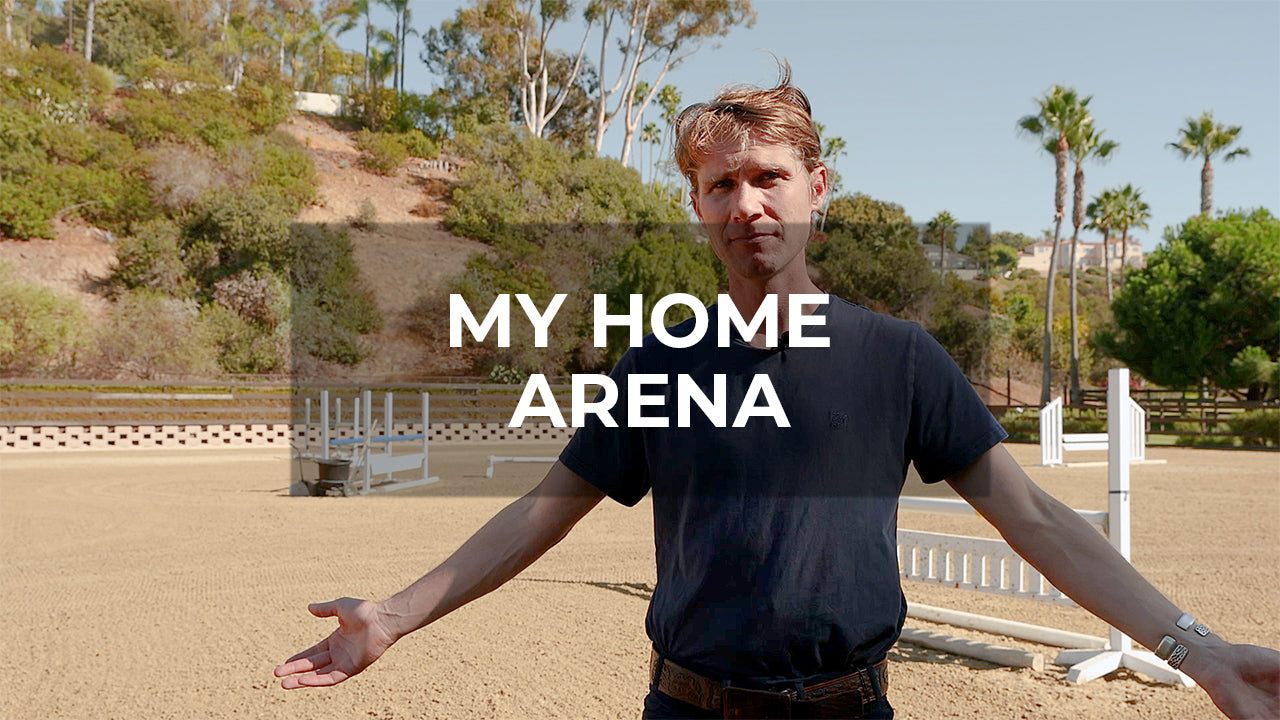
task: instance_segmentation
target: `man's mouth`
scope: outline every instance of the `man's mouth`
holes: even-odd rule
[[[775,237],[776,233],[760,231],[761,232],[754,232],[738,234],[730,237],[730,242],[746,242],[759,241],[768,238]]]

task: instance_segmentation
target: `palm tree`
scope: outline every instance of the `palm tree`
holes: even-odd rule
[[[928,222],[926,231],[929,236],[937,238],[940,246],[940,258],[941,276],[945,277],[947,271],[945,262],[948,232],[954,229],[957,224],[956,218],[944,209]]]
[[[655,150],[655,146],[662,144],[662,134],[657,122],[649,122],[643,127],[641,135],[641,141],[649,145],[649,159],[650,181],[653,182],[656,168],[653,157]]]
[[[1071,246],[1069,284],[1070,330],[1070,400],[1072,404],[1080,404],[1083,399],[1079,378],[1078,313],[1078,249],[1079,231],[1085,219],[1085,177],[1082,164],[1089,159],[1106,160],[1119,147],[1117,142],[1102,139],[1103,131],[1094,127],[1092,114],[1086,109],[1090,98],[1085,98],[1082,102],[1084,113],[1080,123],[1074,127],[1072,135],[1069,139],[1071,157],[1074,162],[1073,227]]]
[[[1087,114],[1087,98],[1082,101],[1075,89],[1056,85],[1048,90],[1044,96],[1035,100],[1039,108],[1038,114],[1025,116],[1018,121],[1018,127],[1022,132],[1045,140],[1044,148],[1051,148],[1055,161],[1055,225],[1046,292],[1041,405],[1047,404],[1050,398],[1052,378],[1052,337],[1055,282],[1061,227],[1067,192],[1067,165],[1070,148],[1069,134]]]
[[[1179,129],[1180,137],[1176,142],[1169,143],[1169,146],[1178,151],[1184,159],[1194,157],[1204,157],[1204,162],[1201,174],[1201,214],[1207,216],[1212,211],[1213,189],[1213,169],[1211,163],[1211,157],[1222,153],[1235,142],[1242,129],[1242,126],[1228,126],[1215,122],[1211,111],[1205,111],[1197,118],[1187,117],[1186,127]],[[1238,157],[1248,156],[1250,152],[1247,148],[1239,147],[1223,155],[1223,161],[1230,161]]]
[[[1140,189],[1135,189],[1131,184],[1127,184],[1119,193],[1120,212],[1117,219],[1116,227],[1122,231],[1122,242],[1120,284],[1123,285],[1125,275],[1124,270],[1127,259],[1127,253],[1128,235],[1130,228],[1147,229],[1149,220],[1151,216],[1149,204],[1142,200]]]
[[[1106,276],[1106,290],[1108,305],[1113,301],[1111,259],[1109,249],[1112,230],[1119,226],[1119,216],[1122,211],[1120,193],[1118,189],[1106,189],[1087,205],[1086,214],[1090,221],[1087,227],[1099,231],[1102,236],[1103,253]]]

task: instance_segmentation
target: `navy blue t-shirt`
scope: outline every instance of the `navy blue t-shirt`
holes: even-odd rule
[[[656,647],[674,661],[704,675],[743,684],[767,685],[835,674],[882,659],[897,640],[905,615],[895,550],[897,500],[911,461],[926,482],[937,482],[966,467],[1006,436],[948,354],[918,325],[890,318],[832,296],[823,326],[805,326],[804,336],[829,336],[828,348],[787,347],[785,334],[777,348],[759,350],[735,334],[729,347],[717,347],[715,307],[703,341],[683,350],[666,347],[651,337],[625,354],[610,375],[619,389],[611,429],[591,414],[559,457],[563,464],[615,500],[631,506],[653,491],[657,580],[645,627]],[[688,428],[677,427],[677,376],[690,375],[708,398],[713,396],[714,375],[726,375],[727,427],[717,427],[693,403]],[[627,376],[637,373],[668,375],[668,385],[645,385],[644,395],[665,395],[664,404],[645,407],[644,417],[669,417],[669,428],[627,427]],[[779,427],[773,418],[751,417],[743,427],[731,427],[755,375],[767,374],[791,427]],[[691,321],[670,329],[673,336],[687,335]]]

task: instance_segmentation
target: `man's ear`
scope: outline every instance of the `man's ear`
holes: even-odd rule
[[[692,207],[697,218],[702,222],[702,215],[699,207],[698,198],[696,191],[691,190],[689,195]]]
[[[829,191],[829,182],[828,171],[824,164],[820,163],[810,172],[810,182],[813,211],[816,212],[821,209],[826,196]]]

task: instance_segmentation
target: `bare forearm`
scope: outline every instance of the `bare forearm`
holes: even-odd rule
[[[1182,611],[1141,575],[1098,531],[1073,510],[1038,488],[1004,449],[998,446],[950,481],[953,487],[999,530],[1010,546],[1077,603],[1148,648],[1155,648],[1166,634],[1191,649],[1181,669],[1194,678],[1226,643],[1214,635],[1203,637],[1174,625]]]
[[[558,542],[569,529],[536,523],[532,517],[533,499],[526,497],[511,503],[489,521],[444,562],[411,585],[382,603],[382,614],[398,639],[432,622],[463,605],[492,591],[515,576]]]
[[[1113,548],[1106,538],[1070,508],[1045,493],[1035,499],[1039,511],[1036,521],[1015,524],[1002,532],[1012,548],[1030,562],[1056,586],[1084,608],[1149,648],[1155,648],[1164,635],[1170,635],[1194,650],[1205,650],[1224,643],[1213,635],[1203,638],[1178,628],[1173,624],[1182,611],[1147,580]],[[1191,652],[1183,669],[1191,675],[1194,668],[1192,656],[1204,656],[1206,652]]]

